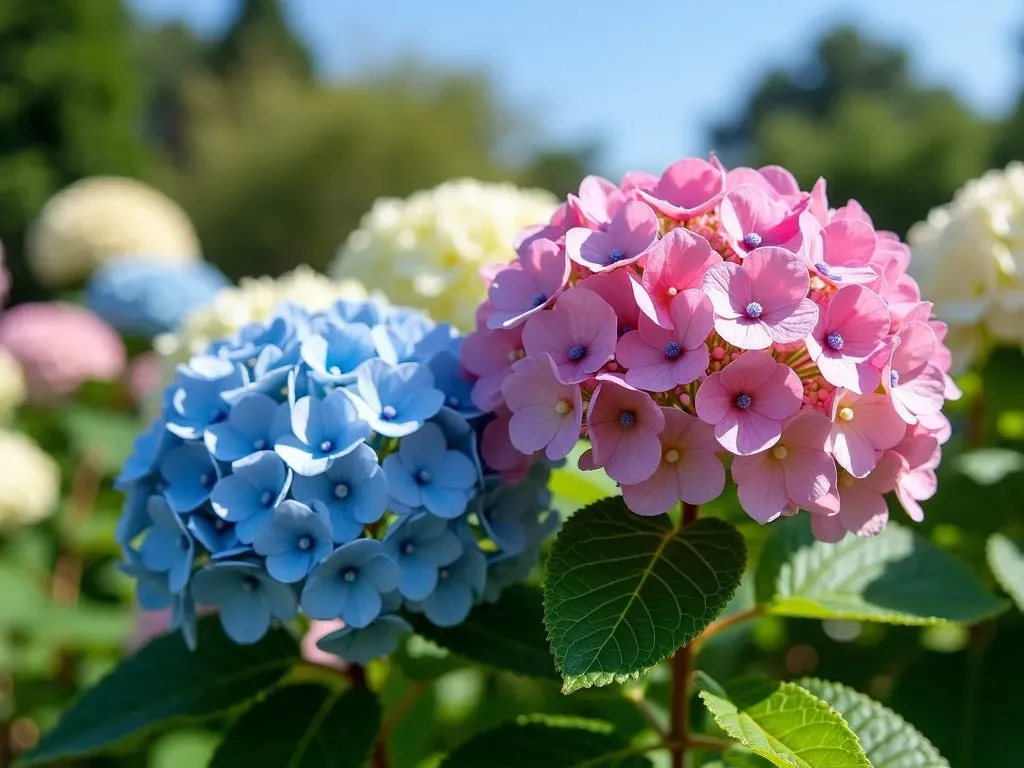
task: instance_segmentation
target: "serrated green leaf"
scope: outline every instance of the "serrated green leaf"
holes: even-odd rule
[[[279,688],[245,713],[233,724],[215,753],[209,768],[249,768],[260,765],[288,768],[334,768],[342,765],[363,766],[369,757],[381,725],[381,706],[375,694],[363,687],[334,692],[320,685],[309,684]]]
[[[22,761],[23,765],[34,765],[103,750],[129,737],[172,719],[206,717],[231,708],[254,697],[281,679],[299,657],[297,643],[285,630],[273,630],[259,643],[249,646],[237,646],[222,633],[217,617],[207,617],[199,622],[199,650],[191,653],[177,634],[156,639],[123,663],[76,701],[58,723]]]
[[[986,546],[986,552],[989,565],[999,584],[1013,599],[1019,609],[1024,612],[1024,552],[1018,545],[1002,534],[994,534],[988,540]]]
[[[857,736],[873,768],[949,768],[949,764],[923,735],[896,713],[871,699],[867,696],[840,684],[814,679],[799,680],[799,685],[827,703],[845,719],[850,728]]]
[[[462,624],[448,628],[437,627],[420,614],[411,614],[407,616],[417,633],[446,649],[464,658],[496,668],[530,676],[558,679],[544,632],[544,616],[543,599],[539,589],[525,585],[514,585],[505,590],[497,603],[477,606]]]
[[[721,520],[707,517],[679,530],[666,516],[650,517],[635,516],[618,497],[597,502],[577,512],[564,526],[549,554],[544,592],[546,624],[556,664],[564,680],[563,693],[638,677],[698,635],[726,606],[740,584],[746,555],[743,539],[735,529]]]
[[[698,671],[696,678],[702,700],[720,727],[745,747],[781,768],[872,768],[856,736],[839,714],[811,693],[797,685],[758,678],[746,678],[738,680],[724,688],[706,675]]]
[[[651,762],[604,723],[576,718],[563,718],[537,715],[524,717],[472,737],[454,750],[441,764],[440,768],[580,768],[650,768]]]
[[[891,523],[876,537],[864,538],[848,535],[835,545],[814,540],[807,518],[776,522],[756,572],[757,602],[765,604],[770,613],[784,616],[827,619],[836,618],[922,626],[947,621],[972,623],[994,616],[1006,608],[1005,602],[992,595],[967,567],[925,539],[900,526]]]

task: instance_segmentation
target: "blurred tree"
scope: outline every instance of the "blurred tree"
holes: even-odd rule
[[[14,278],[14,300],[24,300],[40,292],[24,266],[23,238],[30,221],[49,196],[77,178],[97,173],[139,175],[146,167],[147,153],[137,133],[139,96],[136,71],[131,64],[126,33],[128,19],[122,0],[5,0],[0,3],[0,234]]]
[[[248,56],[257,49],[262,57],[272,57],[279,66],[286,67],[291,74],[305,78],[311,78],[314,70],[313,60],[306,46],[294,33],[284,15],[281,0],[242,0],[236,19],[221,38],[210,49],[205,60],[209,68],[217,76],[229,76],[246,68]]]
[[[598,153],[598,148],[592,144],[578,148],[544,150],[537,152],[527,163],[517,176],[516,181],[522,186],[548,189],[560,197],[578,191],[580,182],[595,166]]]
[[[736,119],[712,128],[713,145],[729,163],[779,163],[790,169],[807,189],[821,175],[829,181],[829,198],[836,206],[856,197],[871,213],[877,226],[903,233],[934,206],[947,201],[958,186],[987,168],[993,127],[974,114],[948,89],[923,87],[911,78],[908,55],[901,49],[864,39],[855,29],[843,27],[827,35],[817,45],[808,64],[790,71],[778,70],[766,75]]]

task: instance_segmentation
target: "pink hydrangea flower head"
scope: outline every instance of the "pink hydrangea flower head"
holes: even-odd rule
[[[321,666],[338,669],[343,668],[346,662],[337,655],[321,650],[317,644],[324,637],[345,627],[345,623],[340,619],[333,619],[323,621],[315,620],[310,622],[309,626],[301,640],[301,653],[304,660]]]
[[[115,381],[121,377],[127,362],[125,348],[118,334],[98,316],[83,307],[59,302],[21,304],[0,315],[0,346],[5,347],[20,364],[25,376],[29,400],[35,402],[50,402],[70,395],[87,381]]]
[[[782,435],[782,422],[798,412],[802,399],[802,388],[800,380],[791,368],[775,361],[768,354],[758,351],[749,351],[742,354],[720,372],[713,373],[701,384],[695,399],[696,415],[707,423],[714,425],[716,438],[723,447],[737,455],[753,454],[775,445]]]
[[[850,219],[838,220],[823,227],[811,213],[804,211],[799,220],[802,237],[802,243],[799,253],[813,274],[826,284],[836,287],[854,284],[870,285],[878,280],[879,274],[868,264],[876,248],[876,234],[868,225]]]
[[[896,488],[897,478],[904,464],[900,456],[893,451],[885,451],[879,458],[871,473],[860,479],[844,472],[840,474],[837,483],[838,513],[830,516],[819,514],[812,515],[812,532],[821,540],[833,542],[842,539],[847,532],[863,537],[875,536],[883,530],[888,521],[888,508],[884,496]]]
[[[620,183],[620,187],[623,192],[628,194],[637,191],[652,192],[658,183],[659,178],[649,173],[641,171],[629,171],[624,174]]]
[[[711,426],[676,409],[662,407],[666,427],[659,436],[661,445],[661,461],[654,473],[648,479],[636,484],[623,486],[622,491],[625,502],[632,511],[641,515],[657,515],[667,512],[679,501],[690,504],[704,504],[718,497],[724,489],[726,478],[725,470],[717,454],[720,449]]]
[[[592,291],[605,300],[615,313],[617,324],[617,332],[620,336],[639,327],[640,310],[635,298],[634,291],[638,280],[629,270],[612,270],[593,275],[586,280],[585,289]]]
[[[763,524],[776,519],[791,505],[806,507],[819,501],[835,486],[837,479],[836,464],[825,449],[832,426],[827,418],[816,412],[802,412],[792,419],[783,430],[780,440],[772,447],[757,454],[735,457],[731,469],[732,475],[737,484],[741,506],[752,518]]]
[[[551,304],[566,286],[571,269],[571,265],[562,248],[550,240],[542,239],[532,239],[524,243],[517,262],[495,275],[488,289],[488,295],[493,311],[487,322],[490,328],[512,327]]]
[[[517,450],[530,455],[543,449],[549,460],[561,460],[571,451],[579,438],[583,415],[581,388],[575,384],[564,384],[559,381],[555,364],[549,355],[542,354],[534,358],[527,358],[517,364],[513,373],[505,379],[502,389],[505,401],[512,413],[509,429],[510,440]]]
[[[882,384],[891,397],[894,408],[904,421],[911,424],[916,423],[920,415],[931,415],[939,412],[943,402],[946,385],[943,373],[934,362],[937,341],[934,333],[928,324],[918,321],[903,324],[895,336],[887,365],[882,374]]]
[[[634,283],[634,298],[643,313],[665,327],[671,327],[669,307],[674,297],[684,290],[701,287],[703,276],[709,267],[722,263],[722,257],[713,250],[706,239],[683,228],[676,228],[667,233],[648,253],[646,264],[640,283]]]
[[[570,194],[567,200],[569,206],[584,226],[595,229],[602,229],[607,227],[618,212],[626,203],[629,198],[626,193],[610,181],[599,176],[590,175],[581,180],[578,196]]]
[[[633,264],[642,258],[656,241],[658,234],[658,218],[649,206],[639,201],[628,201],[618,210],[604,231],[579,227],[571,229],[566,233],[566,252],[572,261],[594,272],[618,269]]]
[[[533,459],[533,454],[525,454],[517,450],[510,440],[511,412],[503,406],[495,411],[495,419],[485,427],[481,439],[481,457],[487,466],[501,474],[502,479],[509,483],[518,482],[525,478]]]
[[[528,320],[523,330],[523,344],[528,357],[547,353],[555,362],[560,380],[567,384],[583,382],[598,371],[613,357],[617,338],[617,323],[614,309],[597,294],[582,287],[577,287],[561,296],[552,311],[541,312]]]
[[[870,392],[877,387],[880,379],[880,370],[870,360],[883,346],[889,330],[890,318],[888,309],[883,299],[870,290],[860,285],[849,285],[836,292],[826,307],[819,315],[818,322],[806,341],[811,360],[816,364],[825,380],[836,386],[846,388],[856,393]]]
[[[638,189],[636,194],[660,214],[673,221],[682,221],[698,216],[717,206],[725,190],[725,169],[715,160],[708,162],[694,157],[678,161],[668,167],[650,192]]]
[[[522,340],[522,325],[512,328],[494,330],[486,327],[482,327],[471,333],[464,340],[461,349],[461,361],[467,372],[476,378],[471,394],[473,404],[484,411],[494,410],[501,402],[501,391],[504,380],[511,373],[513,364],[525,356]]]
[[[637,484],[651,477],[661,462],[662,454],[659,436],[665,427],[665,418],[662,411],[648,394],[628,387],[613,376],[603,376],[591,399],[587,415],[587,421],[595,465],[604,468],[609,477],[625,485]]]
[[[793,207],[784,202],[779,195],[770,193],[758,185],[744,184],[726,193],[721,202],[720,218],[722,230],[731,248],[740,256],[761,247],[774,246],[786,246],[795,252],[801,242],[800,215],[806,207],[808,199],[804,198],[802,202]]]
[[[826,446],[839,465],[855,478],[864,477],[872,471],[881,452],[894,447],[903,438],[907,426],[894,409],[888,395],[872,393],[860,394],[839,388],[834,394],[831,409],[832,429]]]
[[[937,490],[937,477],[935,471],[941,461],[941,451],[937,437],[919,425],[913,425],[908,428],[903,440],[892,450],[903,459],[903,466],[897,478],[896,493],[897,498],[909,517],[917,523],[925,518],[920,502],[931,498]]]
[[[803,340],[813,330],[818,319],[818,306],[808,298],[809,276],[806,267],[796,255],[782,248],[764,247],[750,252],[741,264],[725,262],[710,267],[704,275],[701,287],[711,300],[715,313],[715,329],[722,338],[741,349],[766,349],[774,343],[787,344]]]
[[[664,392],[695,381],[706,372],[710,359],[706,341],[714,326],[714,315],[709,298],[697,289],[688,289],[675,296],[669,309],[673,328],[665,329],[646,316],[640,317],[638,330],[627,333],[619,341],[616,351],[616,361],[628,369],[624,380],[631,386],[651,392]]]

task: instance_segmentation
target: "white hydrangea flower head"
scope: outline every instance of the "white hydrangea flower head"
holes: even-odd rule
[[[991,170],[960,188],[950,203],[932,210],[925,221],[917,223],[910,229],[907,239],[914,251],[909,270],[920,286],[922,295],[934,301],[936,316],[950,325],[946,342],[953,354],[954,370],[964,370],[996,343],[1024,344],[1024,164],[1013,162],[1003,170]]]
[[[551,193],[536,189],[522,189],[507,183],[486,183],[470,179],[456,179],[404,199],[379,198],[341,248],[329,270],[332,277],[356,279],[369,288],[381,290],[394,303],[422,308],[438,321],[449,322],[464,330],[473,328],[476,308],[485,295],[485,286],[479,270],[514,259],[513,241],[524,227],[548,220],[559,202]]]
[[[230,286],[218,292],[211,303],[202,307],[191,314],[177,333],[160,335],[155,341],[155,349],[164,360],[173,364],[186,361],[189,357],[202,351],[214,340],[230,336],[249,323],[266,320],[281,303],[292,303],[313,311],[325,310],[337,300],[365,300],[368,294],[361,284],[352,280],[335,281],[303,265],[278,278],[266,276],[242,278],[238,286]]]
[[[23,370],[17,360],[6,348],[0,347],[0,419],[7,417],[10,413],[24,402],[26,395],[26,384]]]
[[[4,458],[0,471],[0,531],[37,523],[52,515],[58,504],[60,493],[60,472],[57,462],[28,437],[18,432],[0,430],[0,453]]]
[[[187,215],[179,205],[161,192],[141,182],[129,178],[98,176],[77,181],[52,197],[43,208],[32,225],[27,239],[27,259],[38,279],[45,285],[55,288],[73,285],[85,280],[96,268],[111,259],[128,255],[143,255],[147,258],[178,262],[199,261],[201,251],[197,236]]]

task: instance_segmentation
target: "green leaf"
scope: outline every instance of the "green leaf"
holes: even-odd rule
[[[1024,553],[1018,545],[1002,534],[994,534],[987,540],[986,551],[989,565],[999,584],[1013,599],[1020,610],[1024,612]]]
[[[341,765],[362,766],[368,760],[381,725],[381,706],[375,694],[363,687],[351,688],[347,692],[333,691],[320,685],[306,684],[278,689],[245,713],[232,725],[210,763],[210,768],[249,768],[260,765],[288,768],[330,768]]]
[[[840,684],[814,679],[799,680],[799,685],[826,702],[841,715],[858,738],[873,768],[949,768],[949,764],[923,735],[896,713],[858,692]]]
[[[217,617],[207,617],[199,622],[199,650],[190,652],[178,634],[159,638],[122,663],[92,689],[88,690],[75,702],[58,723],[22,761],[28,766],[98,751],[166,721],[179,718],[202,718],[224,711],[252,698],[279,681],[299,657],[297,644],[285,630],[273,630],[260,642],[251,646],[237,646],[222,633]]]
[[[702,519],[682,529],[673,525],[668,516],[644,517],[633,514],[619,497],[600,501],[577,512],[565,525],[549,553],[545,586],[545,620],[557,666],[564,680],[563,693],[638,677],[698,635],[725,608],[740,583],[745,562],[745,547],[741,535],[727,523],[713,518]]]
[[[543,628],[543,606],[541,592],[537,588],[524,585],[515,585],[506,589],[497,603],[477,606],[462,624],[448,628],[437,627],[420,614],[411,614],[407,616],[417,633],[446,649],[464,658],[496,668],[530,676],[558,679]]]
[[[780,768],[872,768],[857,737],[839,714],[811,693],[797,685],[758,678],[742,678],[724,688],[705,674],[698,672],[696,678],[702,700],[720,727],[744,746]]]
[[[67,432],[72,449],[79,457],[88,457],[99,469],[108,474],[118,473],[133,449],[133,442],[141,430],[141,423],[135,418],[103,408],[74,405],[62,411],[62,422]]]
[[[865,538],[848,535],[835,545],[815,541],[806,516],[776,523],[756,572],[757,599],[776,615],[810,618],[836,618],[922,626],[944,621],[977,622],[1002,612],[1007,605],[989,592],[967,567],[925,539],[898,525],[889,524],[877,537]]]
[[[1010,474],[1021,471],[1024,467],[1024,454],[1019,452],[997,447],[992,447],[972,451],[961,455],[954,460],[957,469],[976,483],[980,485],[992,485],[1001,481]]]
[[[474,736],[455,749],[441,764],[440,768],[576,768],[650,768],[652,763],[605,723],[577,718],[563,718],[547,716],[526,716]]]

